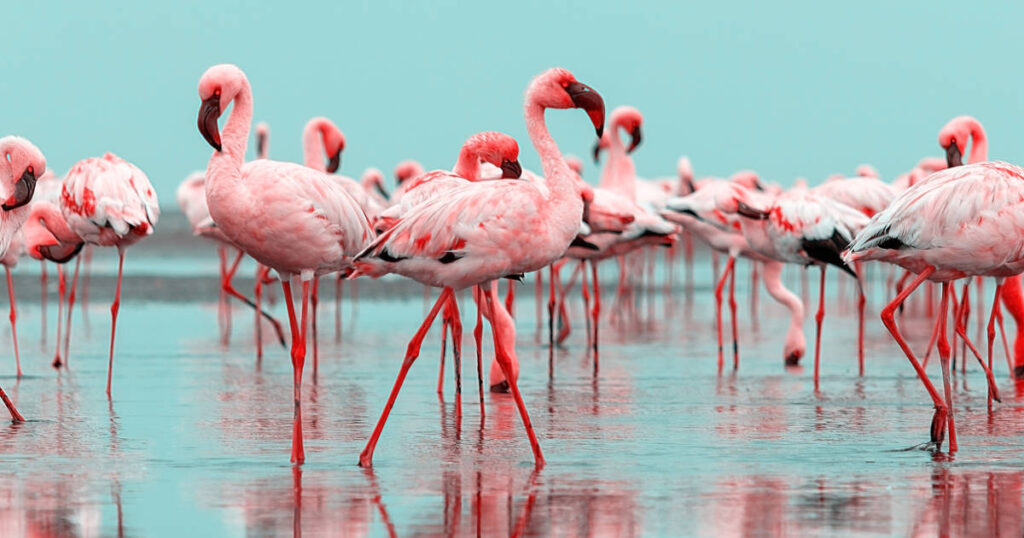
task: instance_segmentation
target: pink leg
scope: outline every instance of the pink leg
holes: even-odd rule
[[[12,421],[14,423],[18,423],[25,422],[25,419],[20,413],[4,391],[0,387],[0,401],[1,399],[11,415]]]
[[[931,382],[923,368],[900,333],[894,317],[895,312],[911,293],[917,288],[935,271],[934,267],[929,266],[919,274],[911,284],[900,292],[895,299],[884,308],[881,313],[881,319],[909,360],[933,401],[936,410],[932,423],[931,433],[932,441],[940,446],[944,436],[946,417],[948,410],[946,404]],[[940,330],[944,329],[944,323],[940,326]]]
[[[515,318],[515,310],[514,308],[516,291],[515,290],[515,282],[511,280],[508,280],[507,287],[507,293],[505,301],[505,305],[507,310],[512,317]]]
[[[254,288],[254,300],[256,308],[254,312],[255,320],[254,329],[254,337],[256,346],[258,363],[262,359],[263,355],[262,336],[262,320],[261,316],[262,306],[262,294],[264,265],[257,264]]]
[[[966,349],[969,349],[976,358],[985,374],[989,389],[988,394],[988,405],[991,406],[992,399],[1001,402],[997,385],[990,367],[985,363],[977,349],[966,334],[968,319],[965,311],[970,307],[965,299],[962,303],[960,315],[954,317],[957,321],[955,327],[956,333],[960,336],[965,348],[962,359],[966,364]],[[969,279],[964,288],[965,292],[969,291]]]
[[[111,331],[111,336],[109,349],[108,370],[106,393],[109,399],[111,396],[111,390],[112,370],[114,351],[114,345],[116,330],[116,324],[120,303],[122,278],[123,274],[124,251],[119,248],[118,253],[119,259],[117,284],[115,298],[110,308],[112,318]]]
[[[449,323],[450,307],[447,301],[441,312],[442,319],[441,346],[441,353],[436,393],[440,396],[443,394],[443,381],[445,365],[445,359],[447,343],[446,342]]]
[[[48,279],[47,270],[47,264],[45,260],[40,260],[41,268],[40,278],[41,290],[41,346],[45,347],[46,343],[47,325],[47,306],[48,296],[47,283]]]
[[[758,307],[759,303],[758,293],[760,276],[759,275],[760,262],[752,261],[751,264],[751,279],[750,298],[751,318],[754,331],[758,331],[759,329]]]
[[[427,315],[423,323],[412,339],[409,345],[399,373],[384,409],[368,442],[361,454],[359,460],[359,465],[363,467],[372,467],[372,459],[374,450],[384,426],[410,367],[418,356],[422,342],[432,323],[445,302],[451,299],[453,291],[446,287],[442,291],[438,299]],[[512,381],[514,386],[514,378],[509,377]]]
[[[481,417],[485,416],[484,399],[484,393],[482,377],[482,333],[483,327],[481,298],[477,291],[482,294],[478,286],[474,286],[474,298],[477,299],[476,310],[476,323],[473,332],[475,342],[478,379],[479,401],[480,405]],[[538,279],[543,272],[537,271]]]
[[[61,356],[61,342],[63,318],[63,310],[66,291],[66,284],[64,274],[64,270],[62,265],[57,265],[58,279],[58,304],[57,327],[55,343],[55,355],[51,365],[58,369],[62,367],[63,363]]]
[[[5,266],[10,308],[9,318],[11,325],[13,346],[16,359],[16,363],[17,377],[19,378],[23,376],[22,370],[20,364],[20,356],[17,338],[16,321],[16,301],[11,270],[9,266]]]
[[[723,350],[722,321],[722,296],[724,287],[734,266],[735,258],[730,255],[726,263],[725,268],[719,279],[714,292],[717,334],[718,352],[718,368],[720,372],[724,364]]]
[[[729,289],[729,302],[731,321],[733,356],[734,354],[734,370],[738,368],[739,363],[738,344],[737,309],[737,304],[735,298],[735,264],[730,272]]]
[[[859,291],[858,304],[858,356],[859,376],[863,377],[865,372],[864,353],[865,312],[866,304],[866,298],[862,282],[858,287]],[[859,269],[857,274],[861,274]]]
[[[318,377],[319,354],[318,343],[318,331],[317,324],[319,300],[319,277],[314,277],[312,285],[312,292],[310,297],[311,303],[311,322],[312,336],[313,368],[313,381],[316,382]]]
[[[556,268],[557,262],[549,267],[549,283],[548,306],[549,349],[553,350],[554,346],[554,324],[555,302],[556,290],[555,281],[557,277],[558,268]]]
[[[290,462],[301,465],[304,461],[304,446],[302,430],[301,407],[301,384],[306,350],[305,333],[309,294],[309,281],[302,282],[302,309],[301,330],[297,319],[291,289],[290,276],[281,275],[282,290],[288,313],[292,337],[291,354],[293,367],[294,408],[292,446]]]
[[[939,314],[942,320],[940,328],[939,340],[937,345],[941,363],[945,400],[945,404],[948,411],[947,418],[949,437],[949,449],[950,453],[957,451],[957,445],[950,379],[950,346],[946,336],[946,318],[949,299],[950,283],[945,281],[942,285],[942,297],[939,309]],[[941,437],[939,443],[941,446]]]
[[[592,344],[592,340],[591,327],[592,327],[590,311],[590,294],[588,278],[588,274],[586,268],[586,261],[582,260],[580,262],[580,267],[582,275],[582,285],[581,290],[584,303],[584,311],[586,323],[586,331],[587,347],[589,348]]]
[[[221,280],[221,290],[218,297],[218,322],[220,330],[221,344],[226,346],[228,344],[229,334],[227,315],[227,297],[225,294],[225,288],[224,284],[227,272],[227,245],[219,245],[217,250],[220,262],[219,268]]]
[[[534,455],[537,468],[543,467],[545,462],[530,419],[520,392],[518,388],[518,384],[512,369],[512,365],[508,350],[514,347],[514,341],[508,343],[502,339],[510,335],[514,336],[514,327],[510,318],[504,310],[494,306],[499,300],[496,294],[496,287],[492,286],[484,292],[492,326],[492,333],[497,360],[503,371],[510,388],[528,436]]]
[[[336,280],[335,295],[335,342],[340,344],[342,332],[342,307],[341,309],[344,287],[344,278],[339,275]]]
[[[68,296],[67,310],[64,335],[64,359],[65,365],[69,364],[70,353],[69,352],[71,332],[71,323],[73,311],[75,303],[78,279],[81,261],[81,255],[76,259],[72,282]]]
[[[540,332],[542,325],[542,317],[543,307],[542,302],[544,285],[543,287],[543,270],[539,270],[533,273],[535,277],[535,311],[537,327],[537,332]]]
[[[241,251],[230,269],[226,272],[222,281],[222,291],[228,295],[242,302],[254,310],[271,324],[274,329],[279,342],[284,347],[286,344],[282,328],[280,322],[267,312],[256,305],[257,304],[236,290],[231,283],[232,279],[241,259]],[[263,275],[267,275],[270,268],[264,268]]]
[[[601,310],[600,287],[599,275],[596,260],[590,260],[592,279],[594,288],[592,317],[593,329],[593,348],[595,356],[595,375],[598,367],[599,326],[599,323]]]
[[[456,415],[457,419],[461,419],[461,404],[462,400],[461,395],[462,388],[461,383],[461,362],[462,328],[458,304],[453,293],[448,302],[451,309],[449,316],[449,323],[451,327],[451,333],[456,390]]]
[[[826,272],[826,268],[823,264],[820,268],[819,303],[819,307],[815,317],[816,327],[815,359],[814,364],[814,381],[815,387],[817,390],[819,383],[820,358],[821,344],[821,339],[822,325],[825,314],[825,294]]]
[[[84,246],[82,254],[84,258],[83,286],[81,292],[80,311],[83,322],[87,332],[89,327],[88,307],[89,301],[89,294],[91,287],[91,268],[93,256],[93,246],[88,244]]]
[[[993,352],[995,336],[995,321],[998,314],[999,307],[1003,286],[1003,279],[997,279],[991,312],[987,326],[987,357],[989,370],[991,371],[993,367]],[[991,393],[988,400],[988,405],[991,410]]]

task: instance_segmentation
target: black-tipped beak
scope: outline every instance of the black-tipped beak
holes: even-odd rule
[[[390,195],[383,186],[383,185],[374,181],[374,186],[378,193],[386,200],[390,199]]]
[[[2,209],[6,211],[12,210],[23,206],[27,204],[31,201],[37,181],[34,171],[27,169],[25,171],[16,183],[14,192],[8,200],[2,204]]]
[[[962,165],[962,155],[957,145],[955,140],[951,140],[949,145],[946,148],[947,166],[950,168],[960,166]]]
[[[266,153],[267,136],[263,133],[257,133],[257,157],[260,158],[265,157]]]
[[[217,122],[221,113],[220,98],[219,94],[215,94],[204,100],[199,111],[197,123],[200,132],[204,138],[212,147],[218,151],[222,151],[221,140]]]
[[[641,128],[639,124],[635,128],[630,131],[631,139],[630,145],[627,149],[627,153],[632,153],[638,145],[639,146],[642,140]]]
[[[597,245],[585,240],[581,236],[577,236],[571,241],[570,247],[579,247],[588,250],[597,251],[601,249]]]
[[[502,175],[502,179],[517,179],[521,177],[522,169],[518,160],[503,160],[501,164]]]
[[[593,152],[593,158],[596,165],[600,162],[601,144],[600,138],[599,140],[595,142],[592,152]]]
[[[44,258],[55,263],[62,264],[66,263],[78,255],[84,246],[84,242],[71,245],[57,245],[38,247],[38,253]]]
[[[569,95],[575,107],[585,110],[593,123],[598,138],[602,138],[605,118],[605,107],[603,99],[595,90],[585,84],[578,82],[572,82],[565,87],[565,90]]]
[[[334,173],[339,169],[341,160],[341,148],[335,154],[331,156],[326,166],[326,172],[330,174]]]
[[[737,207],[737,213],[741,216],[756,220],[766,220],[769,216],[768,212],[756,209],[743,202],[738,202]]]

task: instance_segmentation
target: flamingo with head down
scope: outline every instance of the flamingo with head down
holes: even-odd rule
[[[545,267],[563,256],[579,230],[583,212],[583,200],[573,174],[548,131],[543,117],[546,108],[581,108],[587,112],[599,136],[604,126],[604,102],[593,89],[581,83],[568,70],[556,68],[544,72],[532,81],[526,92],[525,115],[528,133],[540,157],[544,171],[543,186],[536,181],[498,180],[471,183],[448,192],[443,198],[430,200],[416,207],[356,257],[357,271],[373,276],[394,272],[426,284],[444,289],[411,342],[386,406],[360,458],[360,465],[371,466],[374,449],[409,369],[418,355],[421,342],[435,317],[455,291],[483,283],[484,306],[490,314],[497,357],[521,416],[538,466],[543,466],[544,460],[512,369],[511,353],[514,349],[515,327],[507,311],[497,306],[496,288],[488,283],[500,278],[516,276]]]

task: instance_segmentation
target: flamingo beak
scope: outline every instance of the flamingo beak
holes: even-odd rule
[[[518,160],[503,160],[501,164],[502,174],[502,179],[517,179],[521,177],[522,169]]]
[[[263,133],[257,133],[257,157],[260,157],[266,154],[267,136]]]
[[[632,153],[638,145],[639,146],[642,140],[641,128],[639,124],[635,128],[630,131],[631,139],[630,145],[627,149],[627,153]]]
[[[743,202],[738,202],[737,207],[737,213],[744,217],[756,220],[764,220],[768,219],[769,214],[764,211],[755,209]]]
[[[595,164],[600,163],[601,143],[600,138],[594,145],[593,150],[592,148],[593,157]]]
[[[215,94],[204,100],[199,111],[197,123],[200,132],[208,143],[218,151],[222,151],[222,147],[220,135],[217,122],[221,113],[220,100],[220,96]]]
[[[326,167],[327,173],[332,174],[338,170],[340,166],[341,156],[341,148],[332,156],[330,158]]]
[[[374,182],[374,186],[378,193],[386,200],[390,199],[390,194],[386,190],[381,183]]]
[[[960,166],[962,165],[962,155],[957,145],[955,140],[951,140],[949,145],[946,148],[947,164],[949,168]]]
[[[585,110],[590,118],[595,129],[598,138],[602,138],[605,118],[605,107],[603,99],[595,90],[585,84],[578,82],[572,82],[565,87],[565,90],[569,95],[575,107]]]
[[[22,175],[15,185],[14,194],[5,202],[0,206],[3,210],[8,211],[21,207],[29,203],[32,198],[36,184],[37,179],[33,171],[30,166]]]

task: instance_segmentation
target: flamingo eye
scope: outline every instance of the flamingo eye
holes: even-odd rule
[[[28,173],[33,174],[34,174],[34,167],[31,165],[29,165],[26,170]]]
[[[221,90],[222,89],[218,88],[214,90],[214,95],[218,97],[221,95]]]

